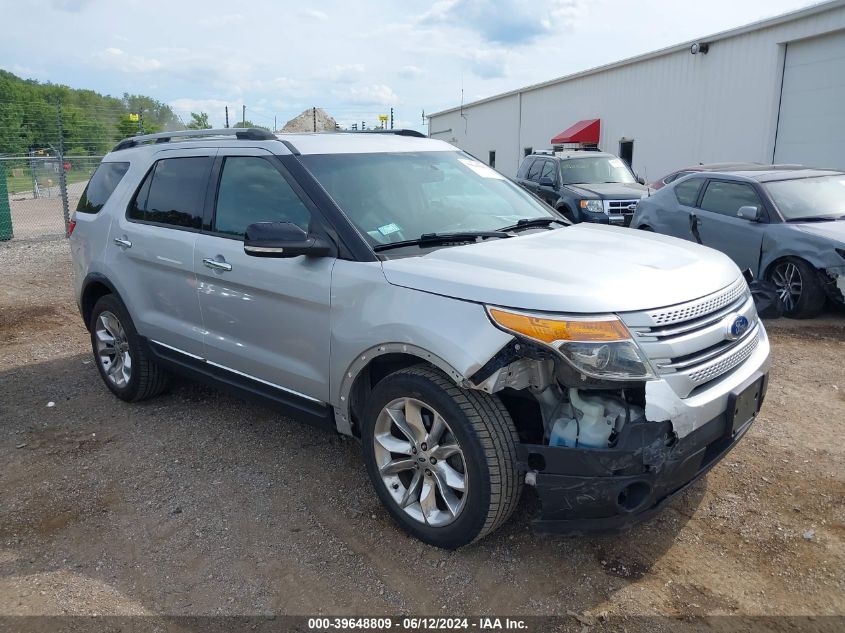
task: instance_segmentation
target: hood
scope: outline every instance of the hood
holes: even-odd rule
[[[827,222],[806,222],[802,223],[796,222],[791,222],[785,225],[791,227],[813,236],[841,244],[845,244],[845,220],[838,220]]]
[[[589,184],[567,185],[563,186],[578,196],[586,198],[617,199],[638,199],[648,194],[648,188],[638,183],[593,183]]]
[[[482,243],[441,248],[425,255],[384,261],[383,269],[388,282],[395,285],[465,300],[527,310],[580,313],[621,312],[664,307],[700,297],[726,287],[740,276],[738,268],[728,257],[715,250],[686,241],[653,233],[605,225],[583,223],[561,229],[540,231],[512,238],[491,240]]]

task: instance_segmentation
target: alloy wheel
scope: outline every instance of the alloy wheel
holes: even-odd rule
[[[777,288],[778,295],[787,312],[792,311],[796,306],[802,294],[803,284],[801,273],[796,265],[791,262],[782,262],[776,266],[771,275],[771,279]]]
[[[111,311],[103,311],[97,318],[95,329],[95,335],[97,359],[109,381],[117,387],[122,388],[126,386],[131,378],[132,362],[128,341],[125,330],[117,317]]]
[[[382,481],[392,498],[405,513],[420,523],[434,527],[441,527],[451,523],[461,514],[467,498],[467,470],[464,455],[456,437],[443,417],[430,406],[419,400],[411,398],[399,398],[388,403],[377,416],[373,438],[376,461]]]

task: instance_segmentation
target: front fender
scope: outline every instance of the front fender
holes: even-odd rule
[[[339,260],[333,270],[332,288],[331,347],[331,399],[340,432],[350,433],[349,391],[360,373],[375,356],[396,353],[409,354],[438,367],[461,385],[514,337],[492,326],[483,305],[392,285],[386,281],[379,262],[365,263]]]
[[[845,261],[836,251],[836,243],[830,239],[825,239],[813,234],[801,231],[787,225],[779,225],[764,233],[759,270],[759,276],[764,277],[774,262],[785,257],[795,257],[805,260],[816,268],[822,270],[844,266]]]

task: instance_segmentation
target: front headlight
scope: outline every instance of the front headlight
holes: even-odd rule
[[[602,213],[604,212],[604,208],[602,200],[580,200],[580,208],[591,212]]]
[[[586,318],[576,317],[562,317],[514,312],[488,306],[488,314],[495,325],[509,332],[522,335],[554,349],[580,373],[594,378],[616,380],[649,379],[655,377],[649,361],[634,341],[629,331],[619,319],[612,315]]]

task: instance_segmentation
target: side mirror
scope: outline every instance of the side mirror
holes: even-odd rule
[[[636,180],[639,184],[644,185],[646,184],[646,182],[644,178],[640,176],[636,176]]]
[[[762,219],[762,212],[761,208],[755,205],[746,205],[739,208],[737,213],[737,217],[753,222],[760,222]]]
[[[332,248],[328,241],[319,236],[307,233],[297,225],[287,222],[262,222],[249,225],[246,229],[244,240],[244,252],[248,255],[259,257],[290,258],[302,255],[321,257],[331,255]]]
[[[538,184],[542,187],[554,187],[555,185],[554,180],[551,179],[547,177],[543,178],[541,178]]]

